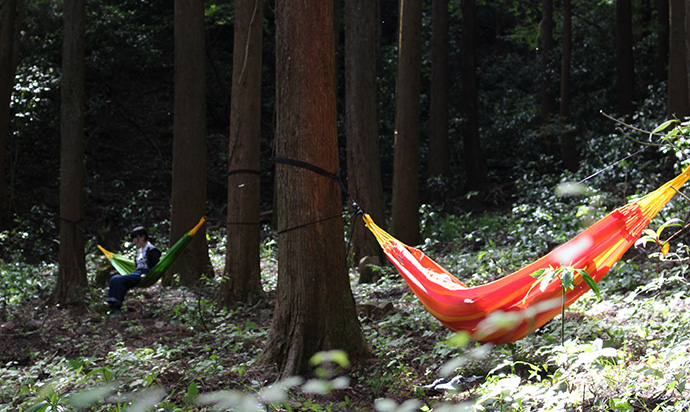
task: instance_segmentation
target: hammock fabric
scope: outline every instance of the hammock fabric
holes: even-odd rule
[[[203,216],[198,224],[178,240],[160,260],[141,280],[137,287],[149,287],[156,283],[170,266],[180,255],[184,249],[192,240],[197,231],[206,220]],[[128,274],[134,271],[135,267],[135,263],[123,255],[111,252],[98,245],[98,247],[105,255],[114,268],[122,275]]]
[[[585,270],[597,283],[634,243],[651,220],[690,177],[690,165],[682,173],[653,192],[641,198],[615,210],[569,241],[542,258],[507,276],[485,285],[470,288],[417,249],[406,245],[394,238],[376,225],[368,215],[364,216],[365,225],[372,231],[386,255],[428,311],[452,331],[467,331],[473,340],[482,343],[502,344],[520,340],[550,320],[590,289],[580,274],[576,270],[574,281],[576,286],[566,292],[564,297],[560,281],[557,277],[544,288],[534,284],[539,281],[530,275],[541,269],[557,269],[564,266]]]

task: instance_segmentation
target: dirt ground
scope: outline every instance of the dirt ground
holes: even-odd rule
[[[265,342],[248,339],[238,344],[252,350],[223,351],[221,362],[227,372],[222,378],[211,374],[207,377],[190,376],[185,363],[219,344],[219,337],[202,329],[213,329],[213,319],[195,323],[195,328],[172,318],[173,308],[185,300],[198,299],[192,292],[166,288],[159,285],[140,290],[134,289],[119,317],[109,319],[107,306],[59,308],[44,305],[41,301],[31,302],[11,314],[10,320],[0,324],[0,362],[6,365],[11,362],[15,368],[28,367],[40,360],[49,361],[57,357],[76,359],[82,357],[103,358],[123,345],[131,350],[150,347],[161,344],[181,351],[157,378],[157,384],[173,395],[174,401],[183,404],[184,393],[192,380],[198,383],[200,393],[230,389],[242,389],[244,383],[253,381],[268,385],[277,379],[274,371],[250,367],[240,375],[230,371],[235,366],[250,361]],[[395,394],[386,393],[386,388],[375,389],[359,383],[361,377],[381,373],[387,361],[374,355],[368,359],[354,361],[354,365],[346,372],[350,379],[349,387],[318,399],[311,395],[304,395],[316,403],[340,402],[344,399],[367,410],[373,409],[374,400],[382,395],[400,400],[419,395],[415,384],[396,384]],[[237,325],[255,324],[258,329],[270,329],[274,297],[270,293],[267,298],[254,306],[233,311],[232,322]],[[409,348],[409,382],[429,383],[424,375],[427,368],[415,361],[415,357],[429,352],[431,343],[417,332],[410,330],[407,335],[416,343]],[[390,303],[379,306],[361,305],[357,308],[369,317],[380,318],[398,310]],[[392,291],[392,297],[401,291]],[[299,403],[302,395],[297,395]]]

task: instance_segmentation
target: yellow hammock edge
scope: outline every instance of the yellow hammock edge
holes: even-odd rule
[[[597,283],[634,243],[649,223],[690,178],[690,165],[682,173],[652,192],[615,210],[567,242],[545,256],[513,273],[487,284],[470,288],[419,250],[404,244],[376,225],[369,215],[363,215],[365,226],[372,232],[388,258],[427,310],[452,331],[467,331],[476,342],[499,344],[516,341],[525,337],[560,313],[563,307],[563,298],[560,280],[556,279],[544,289],[532,286],[538,281],[531,276],[536,270],[568,266],[585,270]],[[575,279],[576,287],[565,294],[565,308],[590,289],[578,274]]]

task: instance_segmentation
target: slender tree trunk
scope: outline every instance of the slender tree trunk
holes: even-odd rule
[[[421,62],[421,25],[422,7],[421,0],[400,0],[398,51],[398,67],[396,87],[396,111],[395,118],[396,130],[394,156],[391,233],[405,243],[413,245],[419,243],[419,198],[420,118]]]
[[[686,61],[685,26],[685,0],[670,0],[669,5],[669,19],[670,23],[669,42],[668,85],[668,99],[667,108],[669,117],[675,116],[682,117],[690,114],[690,102],[688,99],[688,83]]]
[[[561,152],[564,160],[564,164],[567,169],[571,171],[576,171],[579,167],[579,156],[577,152],[575,140],[575,131],[570,129],[569,124],[569,110],[571,97],[570,92],[570,80],[572,49],[572,19],[571,0],[562,0],[563,16],[563,36],[561,73],[560,86],[560,106],[559,110],[561,130],[560,142],[561,144]]]
[[[553,36],[554,25],[553,16],[553,0],[542,0],[542,14],[540,42],[541,52],[541,66],[540,70],[541,88],[541,111],[542,123],[546,124],[552,121],[552,118],[555,113],[555,97],[553,79],[551,75],[553,67],[553,52],[555,48],[555,42]]]
[[[634,87],[635,89],[634,76],[633,41],[632,28],[632,9],[631,0],[616,0],[616,18],[617,22],[616,26],[617,58],[617,90],[618,110],[623,115],[627,115],[633,113]]]
[[[449,34],[448,17],[448,0],[432,0],[432,40],[430,112],[430,119],[428,173],[429,177],[450,177],[451,146],[448,133],[449,125],[448,107],[449,93],[451,87],[449,70],[448,43]]]
[[[263,365],[277,365],[281,377],[309,373],[309,359],[320,350],[342,349],[353,359],[368,352],[358,321],[345,263],[345,255],[340,188],[334,180],[298,166],[278,164],[276,171],[276,198],[278,205],[278,282],[276,307],[266,347],[258,362]],[[331,172],[338,170],[335,68],[332,0],[324,0],[307,4],[299,1],[276,0],[276,53],[277,113],[276,156],[305,162]]]
[[[206,151],[205,60],[204,0],[175,0],[174,13],[175,68],[174,79],[173,160],[171,208],[171,245],[191,229],[206,212],[207,187],[206,176],[207,155]],[[179,273],[181,285],[192,285],[203,275],[210,277],[214,275],[208,254],[205,228],[201,228],[192,241],[173,266],[173,272]],[[169,273],[164,280],[168,284],[172,281]]]
[[[656,73],[658,81],[663,81],[667,80],[667,69],[669,61],[669,0],[656,0],[657,18],[657,23],[658,27],[657,34],[657,54]]]
[[[554,80],[552,74],[554,71],[554,50],[556,45],[553,36],[554,25],[553,14],[553,0],[542,0],[542,15],[540,39],[540,65],[541,107],[541,118],[542,126],[552,125],[555,119],[556,109],[556,97]],[[542,131],[541,140],[543,152],[550,155],[555,155],[558,151],[556,140],[557,136],[552,132],[553,128],[549,127],[544,127]]]
[[[227,279],[222,285],[220,301],[226,305],[232,305],[238,302],[252,302],[264,296],[261,283],[260,260],[260,173],[261,127],[261,93],[263,0],[237,0],[235,4],[235,28],[233,52],[233,72],[230,123],[227,228],[227,244],[224,275]]]
[[[10,136],[10,105],[16,68],[17,40],[19,36],[18,29],[21,21],[18,11],[19,7],[18,0],[4,0],[2,7],[2,20],[0,24],[0,230],[5,230],[11,228],[11,217],[9,203],[9,194],[7,178],[5,173],[6,167],[6,149]]]
[[[84,215],[85,191],[84,142],[85,70],[84,43],[85,33],[85,0],[65,0],[64,5],[64,20],[61,95],[60,195],[60,233],[59,266],[57,282],[52,298],[53,302],[64,304],[74,304],[83,303],[87,282],[85,260],[85,238],[80,229]]]
[[[377,47],[376,28],[376,2],[369,0],[348,0],[345,4],[345,87],[348,187],[350,193],[363,211],[370,214],[375,221],[385,224],[385,216],[378,139],[376,80],[376,53]],[[360,219],[356,219],[353,224],[352,245],[356,263],[366,256],[375,256],[383,258],[379,245]],[[360,271],[360,282],[369,282],[374,279],[370,270]]]
[[[461,69],[462,77],[462,114],[465,119],[464,136],[464,155],[467,180],[465,186],[465,191],[479,191],[483,189],[486,182],[486,168],[481,151],[478,116],[478,90],[477,79],[476,34],[475,30],[476,24],[476,0],[462,0],[461,4],[462,10],[462,59]]]

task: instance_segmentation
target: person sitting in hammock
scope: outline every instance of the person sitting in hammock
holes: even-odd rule
[[[115,275],[110,279],[107,302],[111,307],[113,315],[118,315],[121,308],[126,294],[128,290],[138,285],[145,274],[159,262],[162,253],[159,249],[150,243],[150,239],[147,230],[142,226],[138,226],[131,233],[132,242],[138,247],[136,254],[135,261],[136,268],[133,272],[125,275]]]

